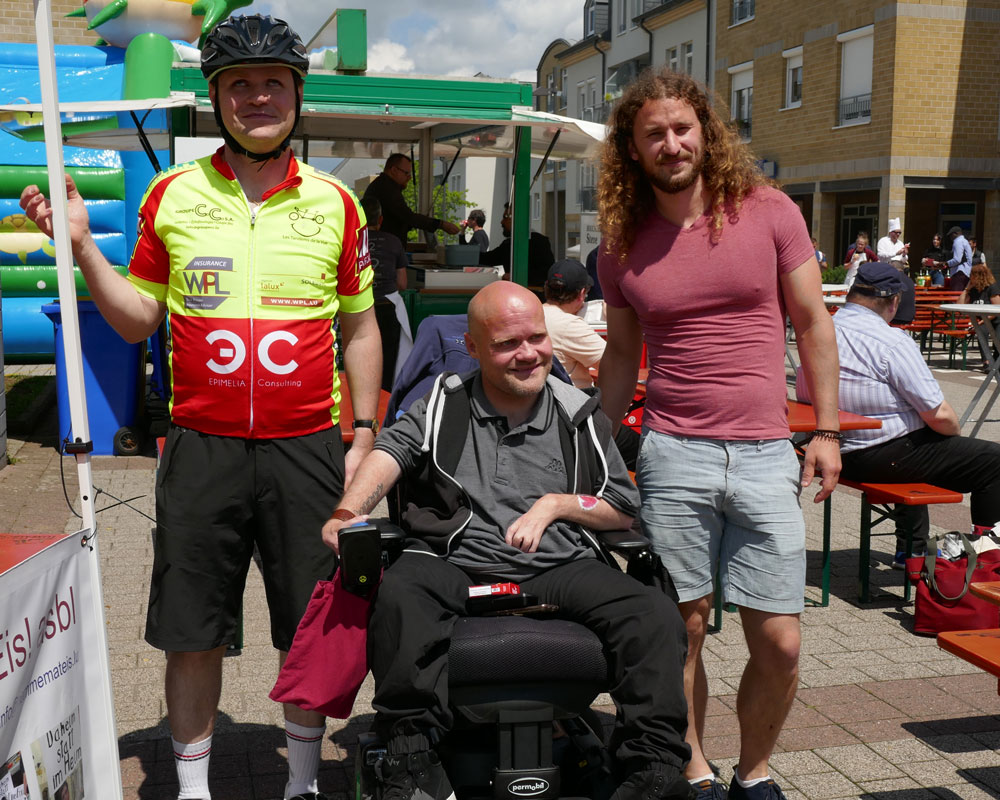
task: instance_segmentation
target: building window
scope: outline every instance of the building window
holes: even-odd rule
[[[584,36],[587,37],[594,35],[596,27],[596,0],[589,0],[585,7],[584,32]]]
[[[873,50],[873,25],[838,35],[837,40],[841,45],[841,81],[838,114],[838,125],[843,126],[869,122],[871,118],[871,101]]]
[[[618,8],[618,24],[617,29],[619,34],[623,33],[627,30],[629,21],[628,16],[628,4],[629,0],[616,0]]]
[[[563,68],[561,71],[559,88],[560,92],[559,101],[560,110],[564,112],[567,107],[568,99],[568,78],[567,69]]]
[[[735,25],[745,21],[751,19],[755,16],[755,0],[732,0],[732,6],[731,25]]]
[[[686,74],[690,75],[694,75],[694,65],[693,42],[687,42],[682,45],[683,57],[683,69]]]
[[[538,221],[541,217],[541,195],[536,191],[532,196],[532,218]]]
[[[959,226],[963,231],[963,235],[968,236],[976,230],[977,206],[976,201],[967,201],[963,202],[942,202],[939,206],[939,220],[938,231],[945,232],[953,226]]]
[[[679,71],[679,51],[677,47],[672,47],[667,49],[666,54],[666,62],[670,70],[674,72]]]
[[[584,83],[580,83],[578,86],[578,102],[577,117],[580,119],[585,119],[586,99],[586,91]]]
[[[731,76],[731,116],[741,137],[745,140],[751,139],[752,123],[753,77],[753,62],[745,62],[741,64],[728,69]]]
[[[630,27],[634,29],[638,26],[634,19],[643,13],[644,0],[630,0],[631,4],[631,16]]]
[[[578,161],[578,203],[582,211],[589,211],[596,210],[596,168],[591,162]]]
[[[785,97],[784,108],[790,108],[800,107],[802,99],[802,78],[803,74],[802,59],[802,46],[783,51],[782,55],[785,59]]]

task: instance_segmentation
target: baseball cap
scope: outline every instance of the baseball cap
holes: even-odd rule
[[[581,262],[569,259],[556,262],[549,268],[546,284],[561,284],[568,290],[574,292],[593,286],[593,280],[590,276]]]
[[[850,290],[876,297],[890,297],[903,291],[904,284],[900,272],[893,266],[883,262],[876,261],[863,263],[859,268],[853,285]]]

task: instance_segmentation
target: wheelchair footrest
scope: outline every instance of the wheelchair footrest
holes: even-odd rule
[[[493,778],[494,800],[523,800],[527,798],[534,800],[558,800],[560,793],[560,771],[557,766],[524,769],[495,769]]]

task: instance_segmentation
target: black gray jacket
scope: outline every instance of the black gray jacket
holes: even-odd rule
[[[468,433],[471,410],[470,391],[476,372],[460,375],[445,372],[437,378],[428,397],[424,441],[421,450],[428,455],[420,472],[405,477],[400,486],[401,496],[400,510],[401,522],[418,542],[408,542],[408,549],[428,549],[441,556],[448,555],[472,518],[471,498],[454,476]],[[600,409],[598,392],[584,393],[572,386],[550,376],[546,382],[555,402],[564,463],[575,467],[567,470],[566,493],[584,493],[602,497],[609,478],[608,464],[603,453],[611,440],[611,423]],[[618,510],[634,516],[638,511],[635,507],[612,503]],[[591,535],[585,531],[585,535],[595,544]]]

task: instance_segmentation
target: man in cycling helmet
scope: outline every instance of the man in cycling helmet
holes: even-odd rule
[[[319,532],[361,459],[373,449],[382,350],[374,312],[365,218],[354,195],[341,182],[298,161],[288,145],[300,111],[308,59],[301,40],[284,21],[254,14],[224,19],[205,40],[201,65],[225,144],[213,155],[168,169],[151,180],[139,211],[139,234],[126,277],[118,276],[95,245],[83,201],[72,180],[66,179],[73,252],[101,313],[124,339],[142,341],[171,313],[171,424],[157,482],[157,532],[146,632],[147,642],[167,652],[166,696],[181,798],[210,799],[207,774],[226,646],[238,638],[241,601],[250,560],[256,546],[269,604],[272,640],[283,660],[317,579],[329,577],[334,561]],[[315,783],[326,721],[321,715],[285,706],[289,775],[284,798],[324,800]],[[340,321],[344,363],[353,406],[354,445],[345,457],[340,432],[341,379],[337,373],[334,323]],[[21,205],[41,229],[52,235],[51,206],[34,185],[22,193]]]

